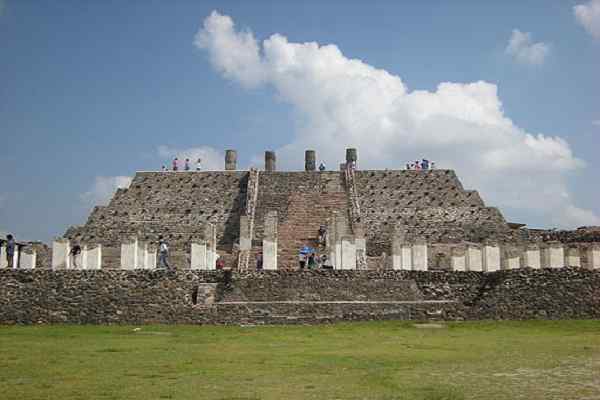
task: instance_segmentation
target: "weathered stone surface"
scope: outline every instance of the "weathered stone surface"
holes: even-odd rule
[[[393,319],[465,319],[600,318],[600,271],[580,268],[538,269],[525,268],[488,273],[472,272],[417,271],[274,271],[234,273],[231,287],[223,286],[223,273],[219,271],[113,270],[0,270],[0,323],[229,323],[314,323],[344,320]]]

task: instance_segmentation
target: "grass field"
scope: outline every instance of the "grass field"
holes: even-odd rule
[[[0,399],[145,399],[495,399],[600,399],[600,321],[536,321],[532,322],[472,322],[420,327],[406,322],[359,323],[322,326],[216,327],[182,326],[62,326],[0,327]]]

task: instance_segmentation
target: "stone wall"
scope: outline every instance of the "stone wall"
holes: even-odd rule
[[[231,285],[225,285],[223,273],[218,271],[148,271],[100,270],[94,271],[0,270],[0,323],[102,323],[142,324],[148,323],[313,323],[346,320],[391,319],[461,319],[600,318],[600,271],[565,268],[536,270],[524,269],[490,273],[466,272],[370,271],[311,271],[297,272],[271,271],[234,274]]]

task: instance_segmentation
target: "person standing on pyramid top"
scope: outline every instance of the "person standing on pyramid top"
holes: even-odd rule
[[[187,157],[185,160],[184,166],[184,170],[186,171],[190,171],[190,165],[189,160]]]
[[[201,171],[202,167],[201,168],[202,159],[200,158],[198,158],[196,164],[196,171]]]
[[[176,156],[173,160],[172,165],[172,170],[174,171],[178,171],[178,159]]]

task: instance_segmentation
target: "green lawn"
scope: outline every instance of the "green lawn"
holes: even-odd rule
[[[416,326],[406,322],[359,323],[316,326],[221,327],[179,326],[64,326],[0,327],[0,399],[144,399],[519,399],[600,399],[600,321],[533,321],[529,322],[485,322],[451,323],[440,328]]]

